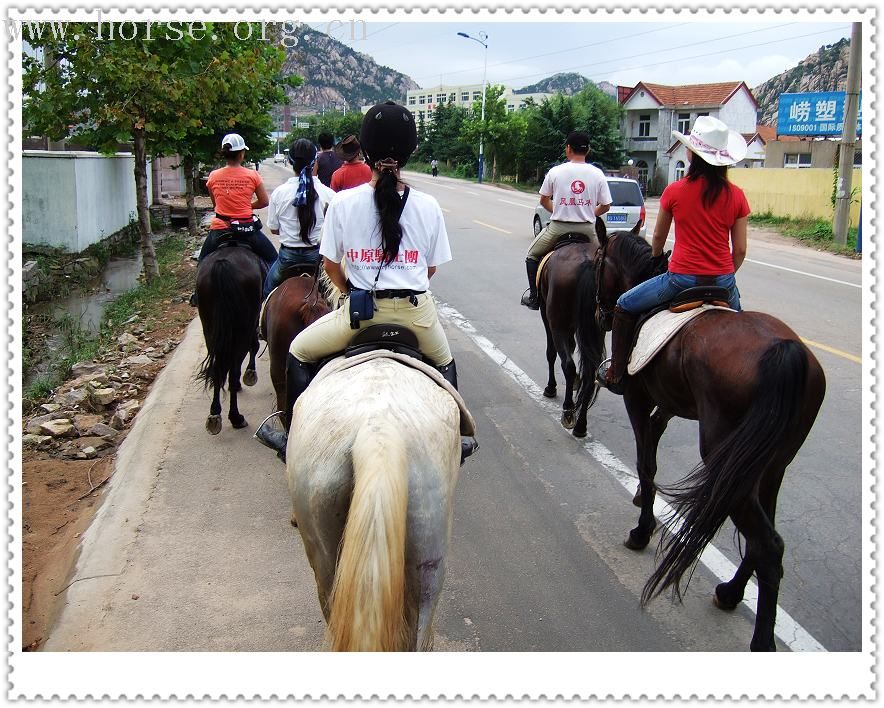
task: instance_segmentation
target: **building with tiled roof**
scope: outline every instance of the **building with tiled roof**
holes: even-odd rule
[[[752,160],[748,157],[740,166],[762,166],[764,138],[756,137],[758,105],[748,86],[741,81],[715,83],[672,86],[641,82],[631,89],[619,91],[624,114],[621,127],[627,156],[636,167],[643,187],[649,194],[659,194],[666,185],[682,176],[686,167],[686,158],[671,134],[674,129],[687,135],[698,116],[706,115],[718,118],[727,124],[731,129],[748,135],[754,144]],[[759,148],[763,149],[760,161],[755,157]]]

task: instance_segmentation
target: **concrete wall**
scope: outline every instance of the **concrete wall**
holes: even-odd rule
[[[723,104],[718,115],[710,110],[710,115],[717,117],[728,125],[730,129],[742,133],[754,133],[757,125],[757,109],[756,105],[744,87],[740,89],[727,103]]]
[[[833,219],[831,199],[833,184],[833,170],[809,168],[799,169],[782,168],[778,169],[731,169],[728,173],[729,179],[745,191],[752,213],[759,214],[769,212],[776,216],[799,218],[805,217],[827,219]],[[862,180],[862,170],[856,168],[853,172],[853,187],[857,188],[857,195],[861,194]],[[854,226],[858,225],[860,204],[851,205],[850,224]]]
[[[72,252],[79,252],[125,227],[136,217],[136,203],[134,173],[134,156],[124,153],[108,156],[87,152],[23,151],[22,172],[23,241],[27,244],[54,246]],[[148,164],[148,200],[151,193],[151,170]]]
[[[811,154],[811,168],[831,168],[836,164],[840,142],[827,140],[802,140],[800,141],[772,141],[767,144],[765,156],[765,167],[776,168],[783,168],[785,154]],[[856,149],[861,149],[859,142]]]

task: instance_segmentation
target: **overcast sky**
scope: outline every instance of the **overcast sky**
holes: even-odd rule
[[[691,22],[687,19],[668,22],[586,23],[465,22],[455,23],[412,22],[369,22],[363,25],[315,26],[360,52],[370,55],[377,62],[411,76],[423,89],[445,83],[482,83],[484,48],[478,43],[456,35],[460,31],[476,36],[481,30],[488,34],[488,82],[519,88],[559,72],[577,72],[592,80],[632,86],[639,81],[672,85],[744,80],[751,88],[795,65],[820,47],[850,36],[850,23],[796,21],[784,16],[783,21],[744,23],[735,18],[714,22]]]

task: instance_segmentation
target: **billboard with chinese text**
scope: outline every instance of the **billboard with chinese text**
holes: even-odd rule
[[[843,126],[845,106],[845,92],[818,92],[808,93],[780,94],[779,101],[777,135],[793,135],[816,136],[839,135],[843,132]],[[857,135],[861,135],[861,93],[857,119]]]

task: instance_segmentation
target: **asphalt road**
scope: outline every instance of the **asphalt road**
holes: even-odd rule
[[[461,390],[477,421],[481,451],[463,467],[458,485],[449,569],[436,620],[437,651],[747,651],[755,615],[745,606],[724,614],[709,602],[717,569],[739,560],[731,529],[724,529],[696,572],[681,606],[662,596],[642,611],[637,600],[653,565],[653,549],[635,554],[621,544],[638,515],[631,503],[634,444],[621,400],[603,391],[590,415],[588,439],[579,442],[558,424],[558,401],[546,402],[538,393],[546,378],[543,329],[538,315],[517,304],[525,285],[523,259],[530,237],[534,197],[517,192],[410,174],[411,185],[435,195],[444,209],[454,257],[432,280],[459,369]],[[158,381],[125,445],[106,501],[87,535],[63,612],[45,645],[47,650],[317,650],[324,629],[312,579],[296,529],[291,528],[283,466],[249,434],[273,405],[266,353],[259,362],[259,383],[239,398],[251,428],[210,437],[203,428],[210,398],[192,380],[204,348],[197,320]],[[811,436],[788,472],[780,497],[777,524],[786,544],[785,573],[780,596],[782,649],[859,650],[861,646],[860,421],[860,263],[791,245],[775,237],[750,231],[749,261],[738,274],[744,307],[777,314],[812,343],[828,377],[828,395]],[[660,446],[660,479],[674,481],[698,462],[696,423],[673,421]],[[261,171],[269,189],[292,173],[266,162]]]

